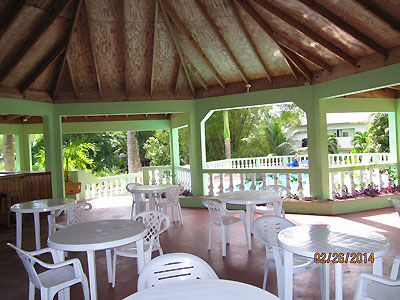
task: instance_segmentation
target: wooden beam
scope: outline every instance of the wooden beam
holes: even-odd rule
[[[400,92],[400,85],[396,86],[392,86],[388,87],[388,88],[396,90],[399,90]]]
[[[10,121],[18,118],[24,115],[8,115],[6,116],[5,117],[6,121]]]
[[[11,1],[11,3],[3,12],[0,17],[0,39],[2,38],[4,34],[12,23],[13,21],[18,15],[20,11],[24,5],[26,1],[27,0],[20,0],[18,1]]]
[[[352,26],[326,8],[324,6],[313,0],[297,0],[299,1],[327,19],[338,27],[358,40],[369,47],[376,52],[386,57],[387,57],[387,50],[382,46]]]
[[[220,76],[215,68],[202,50],[189,31],[172,8],[168,3],[167,1],[161,0],[160,3],[161,7],[170,15],[172,20],[180,31],[184,35],[194,48],[199,55],[200,57],[206,64],[214,75],[217,81],[224,90],[225,88],[225,84],[221,76]]]
[[[235,2],[241,6],[250,16],[263,30],[270,38],[276,45],[281,52],[284,60],[288,66],[291,72],[295,79],[297,79],[297,74],[296,74],[294,69],[284,54],[284,50],[283,50],[281,45],[277,42],[276,36],[273,30],[264,20],[252,6],[244,0],[235,0]]]
[[[244,82],[248,85],[249,81],[248,77],[244,71],[243,67],[240,64],[240,63],[230,48],[228,44],[224,38],[220,30],[211,17],[202,3],[198,0],[194,0],[195,3],[199,9],[203,16],[205,18],[223,46],[238,70]]]
[[[94,64],[97,81],[98,89],[99,93],[99,97],[102,98],[103,96],[103,94],[101,82],[99,73],[98,64],[96,56],[95,45],[95,41],[93,33],[93,30],[91,25],[91,21],[88,13],[87,6],[88,5],[86,5],[89,0],[85,0],[86,12],[88,22],[89,36],[90,36],[92,55],[94,60]]]
[[[78,99],[80,95],[78,91],[76,81],[72,69],[68,53],[67,56],[67,65],[71,80],[72,84],[73,90],[75,97],[76,98]]]
[[[357,64],[355,59],[344,51],[332,43],[321,36],[317,34],[301,23],[292,17],[270,3],[267,3],[262,0],[252,0],[263,8],[273,14],[293,27],[308,37],[321,45],[333,53],[341,59],[350,64],[354,66]]]
[[[207,83],[200,73],[198,69],[188,60],[186,62],[187,67],[191,69],[192,71],[192,73],[197,79],[206,91],[209,91],[209,87]]]
[[[70,47],[70,43],[72,35],[76,27],[77,21],[78,18],[80,13],[80,8],[81,10],[83,0],[76,0],[75,2],[75,6],[73,10],[74,14],[74,19],[71,27],[70,32],[68,37],[67,48],[64,55],[61,67],[58,74],[56,83],[55,87],[53,91],[53,96],[52,94],[53,101],[56,98],[63,74],[65,70],[67,58]],[[72,74],[71,70],[70,71]]]
[[[181,63],[184,69],[186,77],[188,81],[193,95],[195,96],[195,89],[186,65],[185,65],[183,53],[181,49],[175,34],[174,29],[164,6],[162,1],[157,1],[159,2],[165,19],[170,33],[173,41],[176,48],[181,61]]]
[[[259,62],[262,66],[266,74],[266,76],[269,82],[272,83],[272,77],[269,71],[269,69],[263,59],[259,51],[254,42],[252,37],[246,27],[243,21],[240,16],[239,12],[236,5],[237,1],[234,1],[231,6],[234,14],[234,16],[242,30],[243,34],[244,34],[246,39],[256,56]]]
[[[357,2],[366,9],[370,11],[370,12],[378,17],[383,21],[389,25],[394,29],[400,32],[400,21],[392,16],[370,0],[354,0]]]
[[[183,65],[182,67],[182,63],[180,60],[178,72],[176,79],[175,86],[175,90],[174,94],[176,95],[178,87],[179,76],[182,71]]]
[[[158,13],[159,7],[158,9],[159,3],[159,1],[156,1],[155,5],[154,24],[153,43],[153,56],[152,61],[151,78],[150,93],[151,97],[153,95],[154,77],[155,66],[156,58],[156,50],[155,48],[158,41],[157,40],[157,31]]]
[[[0,83],[11,71],[21,60],[24,56],[39,39],[53,22],[57,17],[70,0],[56,0],[52,1],[48,10],[49,14],[44,16],[34,32],[29,38],[28,40],[24,41],[19,49],[15,49],[12,54],[3,64],[0,68]]]
[[[312,81],[312,72],[308,69],[297,55],[289,49],[288,49],[284,47],[282,48],[286,56],[296,67],[309,81]]]
[[[19,89],[23,94],[27,88],[42,74],[45,69],[55,61],[65,52],[67,45],[67,40],[64,39],[61,43],[60,43],[48,54],[37,63],[35,67],[31,72],[27,74],[20,84]]]

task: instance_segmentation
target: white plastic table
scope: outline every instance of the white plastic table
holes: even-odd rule
[[[390,242],[386,237],[379,233],[352,228],[345,229],[328,225],[304,225],[300,226],[295,226],[282,230],[278,235],[278,240],[280,245],[284,251],[284,274],[285,278],[284,299],[292,299],[293,285],[293,254],[297,254],[315,259],[315,253],[319,254],[326,253],[326,261],[330,252],[330,263],[337,254],[343,253],[343,259],[347,258],[347,262],[358,253],[362,253],[359,257],[364,263],[364,257],[369,258],[372,252],[374,256],[373,271],[374,274],[382,276],[382,256],[388,253],[390,249]],[[342,290],[342,263],[333,263],[335,268],[335,299],[342,299],[343,295]],[[329,300],[329,272],[326,272],[325,294],[325,298]],[[317,260],[323,257],[316,256]]]
[[[143,237],[147,234],[147,227],[141,222],[129,220],[104,220],[99,221],[89,222],[71,226],[53,233],[48,239],[48,246],[52,248],[60,251],[58,256],[61,261],[64,258],[63,251],[79,252],[83,251],[87,252],[89,274],[90,298],[93,300],[97,300],[97,282],[96,277],[95,254],[95,250],[107,250],[131,243],[136,242],[138,255],[137,262],[139,274],[144,265]],[[108,250],[107,257],[107,261],[108,281],[111,282],[111,254]]]
[[[165,192],[172,188],[176,188],[180,186],[168,184],[159,184],[157,185],[140,185],[134,186],[130,188],[131,192],[131,193],[148,194],[149,196],[149,209],[154,211],[155,207],[155,203],[157,194]],[[136,213],[140,213],[140,212],[144,211],[144,207],[137,203],[136,204]]]
[[[41,248],[40,235],[40,222],[39,213],[45,212],[49,212],[53,215],[57,209],[58,210],[64,208],[69,205],[73,204],[77,201],[73,199],[44,199],[25,202],[15,204],[11,206],[10,210],[16,213],[16,243],[18,248],[21,248],[22,242],[22,213],[34,213],[35,240],[36,246],[36,250],[39,250]]]
[[[222,299],[237,300],[249,299],[254,300],[280,300],[276,296],[260,288],[247,284],[235,281],[213,279],[193,279],[189,280],[185,280],[162,283],[131,295],[122,300],[154,300],[158,299],[171,300],[220,300]]]
[[[247,191],[239,191],[233,192],[223,193],[218,196],[218,200],[224,203],[243,205],[246,205],[246,218],[245,223],[247,234],[246,239],[247,237],[248,251],[252,250],[251,249],[251,220],[252,222],[255,206],[257,204],[263,204],[271,202],[273,203],[274,210],[274,214],[280,216],[281,212],[279,210],[279,203],[280,197],[279,193],[268,191],[254,191],[251,190]]]

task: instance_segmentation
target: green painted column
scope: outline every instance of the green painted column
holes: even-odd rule
[[[325,110],[326,103],[325,99],[316,100],[314,99],[313,104],[306,110],[307,118],[308,150],[311,196],[321,200],[325,200],[330,198],[329,189],[329,171],[328,148],[327,135],[326,112],[326,108]]]
[[[169,138],[170,136],[170,148],[171,158],[172,176],[173,184],[175,184],[176,180],[176,176],[175,167],[179,166],[180,164],[179,151],[179,135],[178,128],[174,128],[170,130]]]
[[[52,193],[54,198],[63,198],[65,193],[64,192],[64,180],[63,167],[62,144],[61,117],[55,114],[43,116],[44,132],[45,147],[46,163],[46,171],[51,171],[52,189]]]
[[[15,135],[16,150],[16,154],[17,170],[20,171],[31,171],[32,160],[31,157],[31,149],[30,145],[29,134],[25,129],[24,125],[23,125],[19,133]]]
[[[394,131],[395,133],[396,149],[397,169],[398,185],[400,182],[400,99],[396,99],[396,110],[394,115],[395,119],[395,122],[393,122],[395,125],[395,129]],[[390,119],[391,114],[389,114],[389,125],[391,125]],[[390,140],[392,136],[393,135],[390,135]],[[392,151],[392,148],[389,149]],[[390,129],[390,133],[391,131],[391,127]]]
[[[389,137],[389,150],[391,158],[396,159],[397,153],[397,138],[396,119],[396,112],[390,112],[388,113]]]

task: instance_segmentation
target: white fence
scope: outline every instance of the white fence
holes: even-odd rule
[[[176,183],[184,188],[184,190],[191,192],[192,191],[191,180],[191,173],[190,166],[179,166],[175,168],[176,172]]]

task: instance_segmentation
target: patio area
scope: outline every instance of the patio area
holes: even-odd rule
[[[161,235],[161,244],[165,253],[184,252],[196,255],[207,261],[215,271],[219,278],[243,282],[262,287],[265,252],[263,245],[252,238],[253,247],[251,252],[247,252],[247,246],[243,226],[232,227],[231,243],[227,248],[227,255],[225,259],[221,255],[221,249],[219,229],[215,229],[213,235],[214,239],[211,251],[207,250],[209,215],[207,209],[191,208],[183,208],[184,226],[177,223],[172,223],[167,231]],[[293,214],[286,214],[286,218],[292,221],[297,225],[308,224],[333,224],[349,228],[362,227],[367,230],[378,232],[386,236],[392,244],[390,252],[383,259],[383,268],[384,276],[388,277],[394,256],[400,253],[400,238],[398,234],[400,226],[400,218],[393,207],[362,212],[332,216],[324,216]],[[19,299],[28,298],[28,280],[27,275],[15,252],[6,246],[7,242],[15,243],[15,228],[0,229],[0,252],[1,256],[0,267],[3,270],[0,275],[0,288],[7,299]],[[122,257],[118,259],[116,285],[114,289],[107,282],[105,251],[97,251],[96,260],[99,299],[121,299],[135,292],[137,281],[136,260]],[[87,213],[87,221],[107,219],[128,219],[130,215],[131,196],[118,196],[120,197],[98,198],[90,201],[94,208]],[[293,294],[295,299],[320,299],[319,282],[317,271],[294,275],[294,289]],[[359,274],[364,272],[371,273],[373,268],[368,264],[344,264],[343,269],[343,299],[352,299]],[[24,221],[23,234],[23,249],[34,250],[33,221],[30,214]],[[277,295],[277,288],[275,271],[270,271],[267,284],[267,290]],[[69,253],[68,258],[76,257],[80,259],[86,273],[88,275],[86,253]],[[43,246],[47,243],[47,219],[41,218],[41,233]],[[82,290],[79,285],[71,288],[71,299],[83,299]],[[334,294],[333,284],[331,284],[331,298]],[[331,281],[335,277],[331,273]]]

